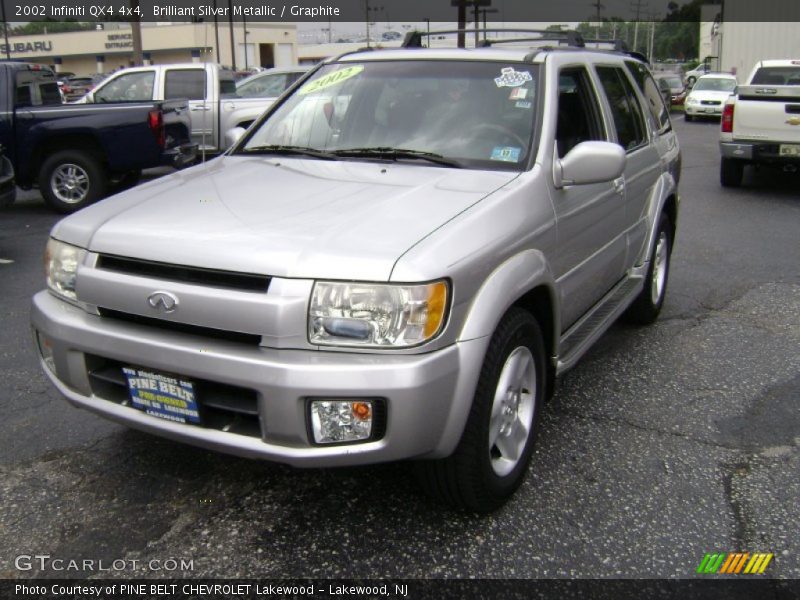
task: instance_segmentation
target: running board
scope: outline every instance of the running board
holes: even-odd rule
[[[607,295],[582,317],[562,336],[559,346],[559,358],[555,373],[559,376],[574,366],[583,355],[603,334],[618,318],[636,297],[642,289],[644,278],[639,274],[627,276],[606,294]]]

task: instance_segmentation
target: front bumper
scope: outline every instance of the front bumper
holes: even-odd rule
[[[685,113],[694,116],[699,116],[720,117],[723,109],[723,105],[701,105],[685,103],[684,108]]]
[[[50,341],[57,375],[42,364],[44,371],[69,402],[129,426],[175,440],[245,457],[258,458],[304,467],[356,465],[415,458],[439,458],[451,454],[459,441],[470,407],[488,338],[458,343],[434,352],[414,355],[364,354],[308,350],[281,350],[240,345],[234,342],[207,340],[201,337],[109,320],[90,314],[43,291],[32,298],[32,326]],[[260,435],[256,437],[210,428],[161,420],[102,395],[88,374],[96,357],[254,391],[257,400]],[[386,426],[383,438],[363,443],[334,446],[317,446],[310,443],[307,424],[307,398],[383,398],[386,405]]]

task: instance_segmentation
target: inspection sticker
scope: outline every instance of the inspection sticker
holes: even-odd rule
[[[336,85],[361,73],[364,69],[364,65],[354,65],[335,71],[306,84],[298,91],[298,95],[306,95]]]
[[[528,101],[524,101],[520,100],[515,103],[515,108],[529,109],[532,107],[532,103]]]
[[[193,383],[167,375],[155,372],[142,370],[130,367],[123,367],[122,371],[127,381],[129,395],[132,405],[150,415],[179,423],[200,423],[200,417]]]
[[[500,147],[498,146],[493,149],[490,159],[493,160],[508,162],[518,162],[522,148],[516,147]]]
[[[523,85],[527,82],[532,81],[532,77],[530,73],[526,71],[517,71],[512,67],[506,67],[501,69],[501,76],[494,79],[495,82],[498,88],[503,87],[519,87]]]
[[[521,87],[517,87],[512,90],[509,99],[512,100],[523,100],[527,97],[528,89]]]

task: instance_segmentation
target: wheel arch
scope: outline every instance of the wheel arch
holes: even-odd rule
[[[539,250],[527,250],[510,258],[495,269],[486,279],[472,302],[459,337],[459,341],[491,336],[505,313],[513,306],[518,306],[532,313],[540,324],[547,354],[551,358],[557,355],[560,330],[560,314],[554,279],[544,255]]]

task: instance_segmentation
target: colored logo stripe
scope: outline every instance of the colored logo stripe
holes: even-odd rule
[[[712,574],[716,573],[723,574],[763,574],[774,556],[772,553],[757,553],[751,554],[747,552],[743,553],[706,553],[696,572],[700,574]]]

